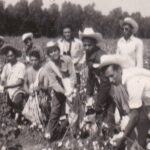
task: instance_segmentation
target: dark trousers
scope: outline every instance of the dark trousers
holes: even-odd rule
[[[20,112],[24,109],[23,108],[25,101],[24,102],[25,98],[25,95],[22,93],[18,93],[13,99],[13,101],[11,100],[8,94],[7,95],[7,101],[8,105],[12,108],[10,109],[14,109],[16,111],[14,112],[22,113]]]
[[[66,98],[64,94],[56,92],[54,92],[54,97],[52,99],[52,105],[50,117],[48,124],[47,131],[50,132],[51,138],[53,138],[53,136],[56,136],[58,128],[59,128],[59,118],[64,115],[65,115],[65,104]]]

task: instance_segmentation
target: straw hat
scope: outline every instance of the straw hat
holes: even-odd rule
[[[22,41],[24,41],[29,38],[33,39],[31,38],[33,38],[33,33],[29,32],[30,33],[26,33],[22,35]]]
[[[121,26],[126,25],[124,24],[128,24],[132,26],[133,30],[133,32],[132,30],[133,34],[136,34],[138,30],[139,27],[136,21],[130,17],[126,17],[125,19],[124,17],[124,20],[120,22]]]
[[[104,67],[109,65],[114,64],[121,66],[123,68],[127,68],[129,66],[130,62],[128,58],[128,57],[118,55],[114,54],[110,55],[104,55],[100,57],[100,63],[94,64],[93,65],[94,68],[99,68],[100,69]]]
[[[85,38],[91,38],[96,40],[98,44],[102,39],[102,34],[97,32],[94,32],[93,28],[89,27],[90,28],[85,28],[83,32],[79,32],[79,36],[82,41],[84,37]]]

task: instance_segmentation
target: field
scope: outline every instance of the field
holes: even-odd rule
[[[118,39],[103,39],[103,40],[100,44],[101,48],[107,52],[110,53],[114,53],[116,49],[116,44]],[[149,60],[150,56],[150,39],[143,39],[144,47],[144,64],[145,68],[148,68],[149,70],[150,58]],[[24,45],[21,39],[21,37],[5,37],[7,42],[7,43],[11,43],[13,45],[17,48],[21,50],[23,49]],[[44,50],[45,49],[46,43],[51,40],[53,39],[48,39],[47,37],[43,37],[41,38],[34,39],[34,42],[41,46]]]
[[[7,108],[6,104],[4,100],[4,97],[0,97],[0,149],[2,146],[6,146],[10,147],[7,149],[12,150],[40,150],[48,144],[44,139],[43,137],[43,133],[36,130],[33,130],[29,129],[29,126],[23,126],[21,130],[18,130],[14,121],[9,118],[5,117],[5,112]],[[116,48],[117,39],[113,40],[114,39],[104,39],[100,44],[103,50],[104,50],[109,53],[114,53]],[[144,64],[145,68],[150,69],[150,40],[148,39],[143,39],[144,45]],[[22,40],[21,42],[21,37],[6,37],[6,39],[7,43],[11,43],[13,45],[17,48],[21,50],[22,50],[24,46]],[[41,46],[44,50],[47,42],[51,40],[45,37],[41,37],[43,38],[34,39],[36,40],[34,42]],[[91,149],[90,146],[92,143],[88,143],[87,148],[88,150]],[[85,141],[82,142],[85,143]],[[73,143],[76,144],[76,142]],[[4,124],[2,123],[5,122]]]

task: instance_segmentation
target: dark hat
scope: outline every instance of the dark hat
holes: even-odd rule
[[[0,53],[2,55],[6,55],[7,54],[9,50],[13,51],[14,53],[17,57],[21,57],[22,54],[21,51],[10,45],[5,45],[1,48]]]

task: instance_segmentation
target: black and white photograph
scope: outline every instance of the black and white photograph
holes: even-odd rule
[[[0,0],[0,150],[150,150],[150,0]]]

